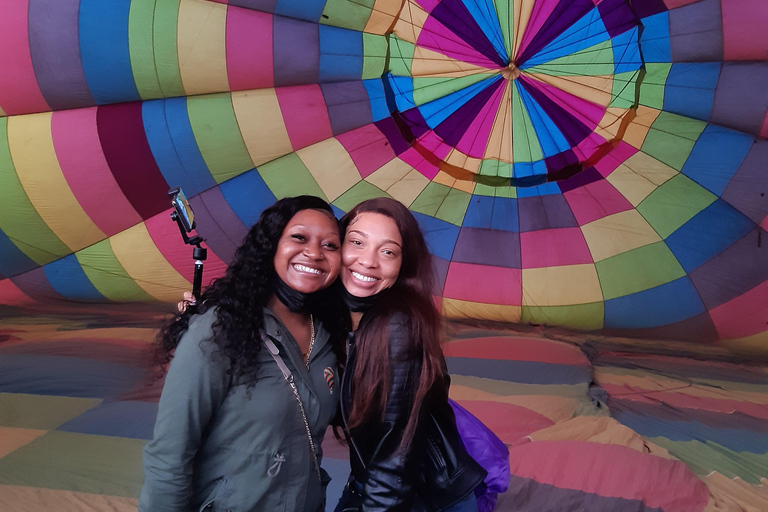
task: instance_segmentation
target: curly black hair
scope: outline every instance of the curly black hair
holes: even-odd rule
[[[230,375],[242,382],[255,383],[256,379],[258,356],[261,349],[260,332],[263,327],[263,315],[252,313],[262,311],[273,293],[276,274],[273,262],[279,240],[287,224],[300,211],[307,209],[327,211],[333,216],[333,212],[328,203],[318,197],[304,195],[282,199],[263,211],[257,223],[251,228],[238,249],[224,276],[216,280],[206,288],[197,302],[198,306],[193,306],[178,314],[160,330],[155,341],[155,361],[164,372],[172,357],[173,351],[188,328],[190,320],[194,315],[203,313],[211,307],[215,307],[217,317],[213,325],[214,341],[223,353],[231,362]],[[332,343],[340,364],[344,362],[345,337],[349,329],[349,315],[339,294],[339,286],[332,286],[319,292],[316,300],[312,301],[311,311],[323,324],[330,334]]]

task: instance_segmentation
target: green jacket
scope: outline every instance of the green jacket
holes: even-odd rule
[[[207,511],[255,512],[259,511],[316,512],[323,509],[328,476],[324,471],[322,485],[314,468],[305,427],[295,396],[266,347],[261,348],[256,385],[248,390],[245,384],[231,383],[227,373],[230,363],[211,339],[215,313],[214,309],[194,318],[175,351],[161,395],[153,439],[145,446],[143,460],[145,479],[139,502],[139,512],[185,512],[203,510]],[[329,423],[336,412],[338,400],[337,379],[331,379],[337,372],[336,359],[326,331],[319,324],[308,370],[304,365],[298,346],[288,331],[274,314],[264,309],[265,332],[272,338],[293,375],[307,415],[311,432],[318,452]]]

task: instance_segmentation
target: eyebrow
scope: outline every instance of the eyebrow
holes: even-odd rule
[[[356,233],[363,237],[367,239],[369,238],[368,234],[359,230],[350,229],[348,233]],[[384,244],[389,243],[393,244],[401,248],[401,244],[396,241],[389,239],[385,239],[383,242]]]

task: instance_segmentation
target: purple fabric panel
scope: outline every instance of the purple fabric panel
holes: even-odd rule
[[[498,77],[437,126],[434,131],[448,144],[452,146],[456,146],[485,106],[493,97],[496,92],[506,81]]]
[[[631,6],[639,18],[644,18],[666,11],[667,8],[663,0],[630,0]]]
[[[591,167],[567,179],[558,182],[558,186],[563,193],[579,188],[598,181],[604,179],[602,175],[593,167]]]
[[[394,119],[389,117],[374,123],[379,130],[384,134],[396,155],[400,155],[408,149],[410,148],[410,143],[406,141],[398,128]]]
[[[595,7],[592,0],[571,0],[559,2],[547,20],[527,47],[522,52],[517,60],[518,67],[523,64],[570,27],[592,9]]]
[[[31,298],[40,301],[65,300],[51,285],[46,276],[42,266],[27,272],[10,278],[13,283],[25,294]]]
[[[473,48],[493,62],[497,63],[499,66],[504,67],[508,64],[508,59],[499,55],[493,46],[461,0],[443,0],[432,10],[431,15],[451,31]]]
[[[418,108],[412,108],[402,113],[401,117],[407,124],[410,132],[414,138],[418,138],[431,130]],[[408,140],[406,133],[406,140]]]
[[[520,230],[522,232],[559,228],[577,227],[578,224],[565,198],[560,194],[554,195],[524,197],[518,199]]]
[[[275,87],[295,85],[304,85],[315,84],[319,82],[319,61],[320,57],[319,36],[319,24],[275,16],[273,21],[274,75]]]
[[[373,122],[369,99],[365,87],[362,82],[344,82],[324,84],[320,85],[328,110],[333,134],[338,135]]]
[[[739,211],[755,222],[760,223],[768,214],[768,172],[768,140],[757,140],[753,145],[737,171],[725,189],[721,197]]]
[[[233,6],[237,6],[247,8],[253,10],[269,13],[274,13],[277,4],[277,0],[229,0],[228,4]]]
[[[547,114],[564,136],[571,146],[576,146],[592,133],[589,128],[561,107],[551,99],[528,79],[522,76],[517,80]]]
[[[54,110],[77,108],[95,105],[95,101],[86,81],[80,54],[79,37],[79,0],[29,0],[29,33],[30,51],[37,81],[41,91],[48,105]]]
[[[639,25],[639,20],[626,1],[627,0],[603,0],[597,7],[604,25],[611,38],[615,37]]]
[[[680,409],[661,402],[653,404],[629,400],[622,400],[612,399],[609,395],[608,404],[611,411],[628,411],[639,415],[658,418],[664,420],[686,422],[695,421],[714,428],[744,429],[768,434],[768,423],[764,419],[751,416],[738,411],[727,413],[716,412],[690,408]]]
[[[210,189],[190,199],[190,203],[196,216],[197,231],[206,241],[207,246],[227,264],[231,263],[236,250],[241,244],[249,229],[243,223],[231,208],[217,186]]]
[[[435,276],[435,287],[434,294],[441,296],[442,297],[449,267],[449,261],[433,255],[432,258],[432,264]]]
[[[499,497],[497,510],[502,511],[531,512],[561,512],[565,510],[597,512],[613,512],[620,511],[643,512],[666,512],[660,508],[648,508],[642,501],[611,497],[606,497],[578,490],[557,487],[552,485],[538,482],[512,474],[508,491]],[[611,461],[605,461],[605,466],[598,468],[604,472],[609,470],[610,464],[615,463]],[[584,472],[591,471],[595,469],[585,465]]]
[[[689,275],[707,309],[710,310],[722,304],[735,298],[768,279],[768,234],[760,228],[756,228],[720,254],[701,266]]]
[[[456,262],[477,264],[520,269],[521,265],[520,240],[518,232],[472,228],[461,228],[454,250],[452,261]]]
[[[702,344],[714,343],[720,338],[708,313],[703,313],[694,317],[672,324],[664,326],[644,329],[610,329],[603,331],[610,336],[637,338],[642,340],[655,339],[663,340],[684,341]]]
[[[670,44],[671,48],[672,62],[712,62],[723,61],[723,43],[721,5],[719,0],[703,0],[669,11]]]
[[[768,62],[725,62],[722,67],[715,93],[715,98],[710,121],[717,124],[755,135],[759,135],[768,107]]]

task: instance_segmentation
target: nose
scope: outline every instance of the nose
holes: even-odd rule
[[[378,254],[375,248],[367,247],[362,249],[358,255],[358,262],[363,266],[367,268],[375,268],[378,264]]]
[[[324,254],[320,243],[314,242],[310,242],[305,246],[304,253],[306,256],[312,259],[318,260],[323,258]]]

